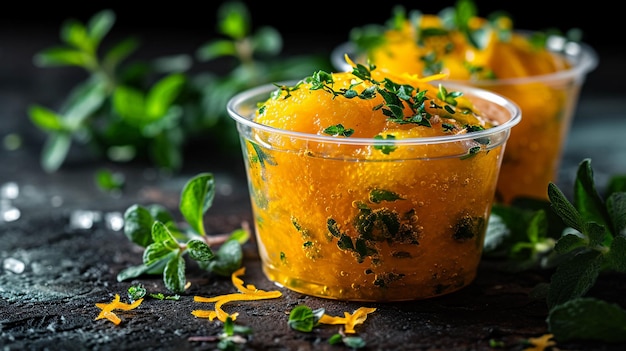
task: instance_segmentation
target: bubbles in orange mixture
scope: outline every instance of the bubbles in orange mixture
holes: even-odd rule
[[[372,142],[376,136],[394,136],[395,140],[468,133],[468,126],[489,128],[488,119],[479,113],[469,99],[459,95],[451,105],[436,97],[440,88],[414,76],[394,75],[383,70],[370,70],[372,80],[359,78],[351,72],[333,73],[321,89],[312,89],[318,81],[306,80],[296,88],[284,87],[280,95],[266,100],[254,121],[280,129],[329,137],[322,140],[289,134],[258,131],[246,146],[248,167],[259,246],[266,274],[273,280],[291,289],[313,295],[338,299],[380,301],[405,300],[435,296],[459,289],[473,280],[482,249],[485,225],[493,195],[502,148],[498,146],[467,158],[468,150],[481,144],[470,137],[463,141],[434,144],[430,143],[389,144],[387,151]],[[404,117],[419,114],[430,121],[429,126],[392,119],[382,110],[391,108],[382,95],[402,84],[413,87],[411,97],[426,91],[426,99],[418,112],[404,103]],[[354,131],[352,135],[330,137],[325,129],[339,124]],[[372,98],[345,97],[346,90],[352,88],[361,95],[371,87],[379,88]],[[350,144],[355,137],[371,139],[370,143]]]

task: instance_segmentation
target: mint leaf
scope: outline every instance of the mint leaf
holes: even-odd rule
[[[152,226],[152,230],[151,232],[153,241],[156,243],[161,243],[165,247],[171,251],[180,248],[176,240],[171,233],[167,226],[163,223],[159,221],[155,221]]]
[[[288,323],[289,327],[294,330],[304,332],[311,332],[325,312],[325,309],[321,308],[314,311],[309,307],[305,305],[299,305],[292,309],[289,316]]]
[[[65,159],[68,153],[72,143],[72,135],[68,132],[54,132],[56,133],[49,134],[44,146],[41,156],[41,165],[44,170],[49,173],[52,173],[58,170]]]
[[[150,90],[146,96],[145,105],[146,110],[145,112],[150,121],[156,120],[161,118],[165,115],[179,94],[186,80],[185,76],[181,74],[171,74],[158,81]]]
[[[565,224],[580,232],[584,232],[584,222],[582,217],[577,210],[567,199],[561,190],[554,184],[550,183],[548,186],[548,194],[553,210],[561,217]]]
[[[239,242],[235,240],[228,240],[222,244],[215,255],[215,258],[205,263],[202,267],[207,270],[222,276],[229,276],[241,266],[243,259],[243,251]]]
[[[583,296],[594,284],[601,270],[604,257],[599,252],[594,250],[581,253],[573,256],[559,265],[552,276],[549,291],[547,298],[548,307],[550,308],[575,298]]]
[[[577,174],[574,190],[574,205],[580,214],[583,221],[588,222],[595,222],[604,226],[608,230],[607,222],[608,215],[604,204],[596,189],[593,177],[593,170],[591,167],[591,159],[585,159],[580,163]]]
[[[622,273],[626,273],[626,236],[618,236],[614,238],[609,251],[606,255],[607,262],[610,264],[608,268]]]
[[[137,244],[145,248],[153,242],[151,232],[154,219],[149,210],[139,205],[135,204],[128,208],[124,214],[124,232],[128,239]]]
[[[564,303],[555,307],[551,310],[547,319],[549,330],[559,342],[564,342],[574,340],[595,340],[607,342],[626,342],[626,311],[618,305],[599,300],[592,298],[579,298]]]
[[[163,277],[165,286],[171,291],[178,293],[184,292],[186,280],[185,273],[185,262],[182,256],[178,255],[174,255],[168,262],[165,268]]]
[[[148,266],[154,264],[158,261],[164,259],[174,251],[173,249],[169,248],[162,242],[154,242],[147,247],[144,251],[143,256],[143,263]]]
[[[209,246],[204,242],[200,240],[190,240],[187,244],[188,251],[191,258],[197,261],[208,261],[214,258],[215,256]]]
[[[205,236],[205,231],[203,223],[203,214],[211,207],[215,194],[215,185],[214,176],[210,173],[201,173],[188,181],[185,185],[181,195],[179,207],[180,211],[186,220],[197,233]]]
[[[39,128],[43,131],[48,132],[59,131],[63,131],[65,128],[64,123],[61,116],[55,112],[45,107],[38,105],[31,105],[28,111],[31,121]]]
[[[576,249],[583,248],[587,247],[587,240],[579,235],[577,234],[566,234],[558,240],[555,245],[555,252],[563,254],[572,251]]]
[[[610,195],[606,201],[607,211],[611,220],[615,235],[626,236],[626,192],[615,192]]]
[[[107,35],[113,26],[115,22],[116,18],[115,13],[111,10],[106,9],[99,12],[92,16],[87,24],[87,31],[89,36],[96,46],[100,44],[101,40]]]

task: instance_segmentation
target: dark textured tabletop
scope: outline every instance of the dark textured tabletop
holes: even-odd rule
[[[140,251],[128,241],[116,220],[132,204],[159,203],[176,210],[180,192],[185,182],[199,172],[214,172],[217,185],[216,205],[207,214],[206,223],[213,233],[227,232],[252,219],[242,160],[215,152],[190,155],[179,174],[163,174],[144,164],[105,164],[124,173],[126,178],[125,192],[114,196],[99,190],[93,180],[93,172],[104,164],[78,152],[57,172],[51,174],[41,171],[38,158],[45,137],[28,121],[26,110],[32,102],[54,105],[64,90],[81,76],[72,69],[36,69],[31,62],[34,53],[57,42],[57,22],[62,16],[57,14],[41,26],[25,21],[3,22],[0,26],[0,139],[6,142],[0,148],[0,273],[0,350],[216,350],[216,342],[207,337],[218,335],[222,330],[220,323],[193,317],[190,311],[200,308],[192,296],[231,293],[233,288],[230,280],[214,277],[191,266],[189,273],[191,288],[177,301],[148,299],[137,309],[124,314],[120,326],[95,318],[99,311],[95,304],[112,300],[115,294],[125,295],[133,281],[117,282],[116,275],[124,267],[141,263]],[[545,302],[532,299],[528,294],[535,285],[549,280],[549,273],[538,270],[512,274],[501,271],[496,260],[483,260],[476,282],[456,293],[425,301],[385,304],[366,304],[377,309],[358,330],[370,350],[525,350],[525,340],[547,334]],[[581,94],[563,156],[558,184],[568,193],[573,183],[578,164],[585,158],[591,158],[597,184],[603,186],[613,174],[626,174],[626,69],[626,55],[623,49],[614,47],[592,30],[591,45],[597,48],[600,59],[598,67],[588,76]],[[240,312],[238,320],[255,331],[245,347],[251,350],[295,350],[342,349],[328,344],[327,340],[337,329],[323,326],[312,333],[295,332],[287,326],[288,311],[302,303],[340,316],[365,304],[321,299],[292,292],[273,285],[262,274],[254,241],[245,246],[245,281],[265,290],[280,289],[284,296],[274,301],[251,301],[226,307]],[[190,50],[201,41],[196,28],[150,28],[147,50],[157,52]],[[588,294],[617,303],[626,309],[626,278],[618,275],[602,277]],[[345,35],[331,37],[328,30],[309,41],[316,52],[328,50],[345,40]],[[557,346],[562,350],[622,350],[624,345],[582,342]],[[135,279],[153,291],[164,291],[162,279],[146,277]],[[19,134],[23,142],[17,150],[7,146],[6,135]],[[302,45],[292,45],[292,51],[306,52]],[[192,341],[195,336],[205,337],[204,341]],[[180,16],[181,11],[174,11],[171,16]]]

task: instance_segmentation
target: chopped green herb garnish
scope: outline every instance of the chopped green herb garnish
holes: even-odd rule
[[[389,201],[404,200],[401,196],[394,192],[382,189],[372,189],[370,192],[369,200],[374,203],[379,203],[383,201]]]
[[[354,132],[354,129],[350,128],[346,129],[342,124],[339,124],[325,128],[323,132],[330,135],[337,136],[343,136],[347,137],[351,136]]]
[[[290,328],[297,331],[306,332],[311,332],[318,323],[320,319],[325,313],[325,309],[321,308],[313,311],[310,307],[303,305],[299,305],[292,309],[289,315],[288,324]]]
[[[380,150],[383,154],[388,155],[397,149],[397,146],[396,146],[392,144],[386,144],[380,145],[376,144],[374,147],[375,149]],[[373,139],[380,140],[395,140],[395,136],[393,135],[388,135],[384,136],[380,135],[376,135]]]

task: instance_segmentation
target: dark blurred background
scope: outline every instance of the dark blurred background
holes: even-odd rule
[[[30,104],[37,103],[51,107],[57,106],[75,83],[84,79],[86,75],[82,69],[70,67],[52,68],[38,68],[33,63],[33,57],[38,51],[62,44],[59,38],[59,29],[66,19],[75,19],[85,23],[95,14],[104,9],[112,9],[116,15],[115,25],[102,44],[114,42],[131,35],[141,40],[137,54],[150,58],[167,55],[192,54],[202,45],[213,39],[222,38],[217,29],[217,8],[227,1],[208,1],[200,2],[179,0],[170,2],[95,1],[77,2],[11,2],[11,10],[0,11],[0,95],[3,103],[0,107],[1,130],[10,131],[18,119],[24,134],[31,134],[31,140],[42,141],[44,136],[27,122],[27,109]],[[623,113],[626,109],[626,61],[626,32],[622,13],[605,1],[586,2],[583,7],[568,1],[527,0],[523,1],[477,1],[478,13],[484,17],[495,11],[505,11],[511,16],[517,29],[538,30],[557,29],[563,32],[573,28],[582,29],[583,41],[596,50],[599,57],[599,65],[588,76],[582,91],[578,115],[589,121],[604,118],[623,120]],[[408,10],[417,9],[425,13],[436,13],[448,6],[454,6],[456,1],[380,1],[376,3],[317,0],[313,1],[243,1],[249,10],[253,29],[271,25],[283,35],[283,55],[305,55],[314,54],[328,57],[336,46],[348,40],[350,29],[370,24],[383,24],[390,18],[395,5],[402,5]],[[200,69],[221,70],[219,66],[204,62]]]
[[[34,4],[30,2],[13,2],[10,10],[0,11],[0,74],[9,66],[23,70],[31,67],[31,56],[35,51],[58,44],[58,32],[62,21],[72,18],[85,22],[95,13],[104,9],[111,9],[117,14],[117,20],[110,37],[132,34],[142,39],[141,52],[153,54],[175,54],[185,50],[188,54],[208,40],[219,37],[216,26],[216,10],[224,1],[179,1],[156,3],[105,1],[90,1],[77,3],[49,2]],[[279,30],[284,38],[284,54],[329,53],[337,45],[347,40],[351,28],[373,23],[382,24],[391,17],[393,5],[402,5],[407,9],[418,9],[425,13],[436,13],[445,7],[454,5],[456,1],[382,1],[369,4],[362,2],[319,1],[244,1],[250,11],[253,27],[272,26]],[[600,89],[602,94],[611,93],[625,94],[626,69],[622,68],[626,60],[626,34],[621,13],[606,1],[586,2],[584,8],[569,1],[526,0],[522,1],[490,1],[475,1],[481,17],[500,10],[507,12],[512,16],[516,28],[534,30],[554,28],[564,31],[573,28],[580,28],[583,32],[583,40],[598,51],[601,65],[589,76],[586,91],[593,93]]]

